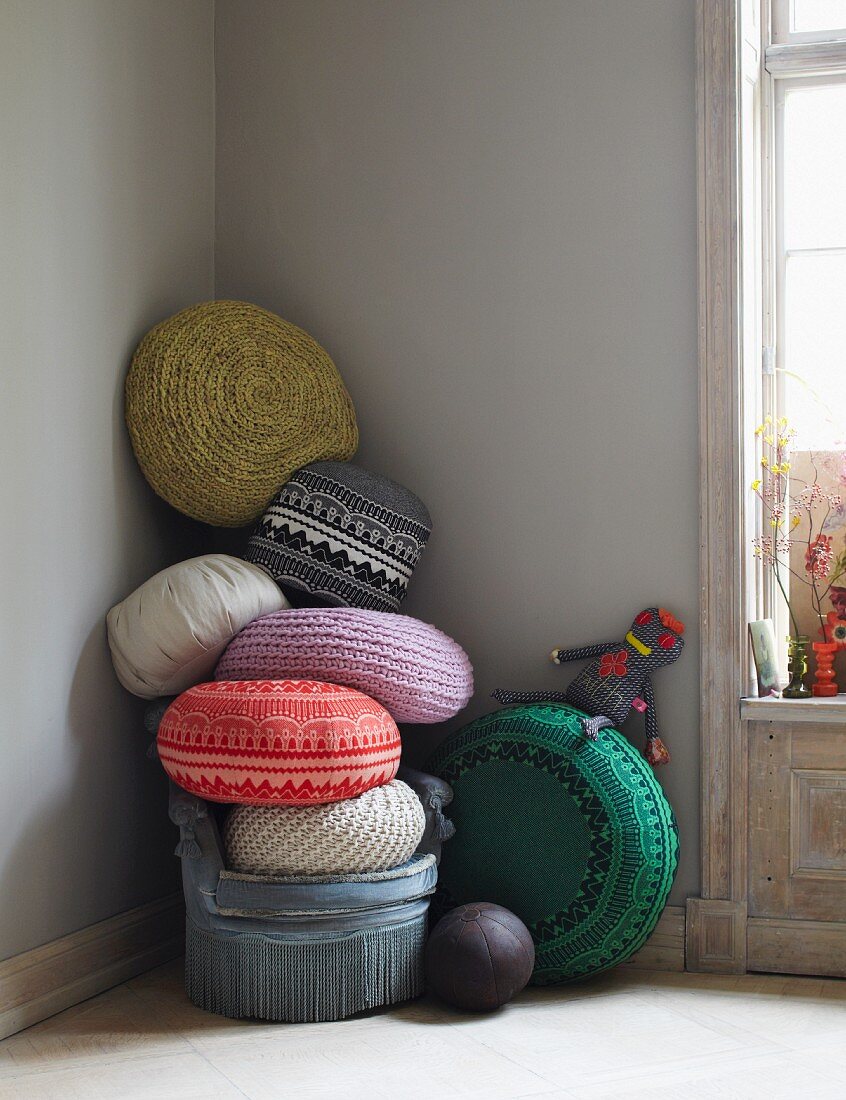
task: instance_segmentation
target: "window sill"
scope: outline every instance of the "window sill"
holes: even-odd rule
[[[755,721],[810,722],[829,724],[846,724],[846,692],[833,697],[796,700],[777,698],[743,698],[740,702],[740,715],[742,720]]]

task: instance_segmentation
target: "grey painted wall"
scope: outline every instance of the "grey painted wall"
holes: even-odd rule
[[[218,0],[216,8],[217,144],[216,295],[255,300],[310,330],[333,354],[357,403],[362,437],[359,460],[414,487],[431,507],[437,527],[406,608],[461,639],[476,666],[478,693],[469,715],[489,710],[491,688],[563,686],[568,674],[545,662],[550,648],[621,637],[636,609],[657,600],[689,623],[687,651],[678,664],[655,678],[659,711],[674,762],[661,773],[679,817],[684,854],[674,900],[698,890],[698,786],[696,248],[693,0]],[[445,730],[406,729],[406,751],[418,761]]]
[[[5,0],[0,6],[0,374],[0,516],[0,560],[4,569],[0,621],[0,958],[7,957],[177,888],[162,774],[146,760],[139,706],[119,686],[111,669],[103,628],[106,609],[158,568],[193,551],[196,531],[153,497],[134,464],[122,420],[122,382],[134,344],[150,325],[186,303],[211,296],[213,289],[213,12],[212,0],[74,0]]]

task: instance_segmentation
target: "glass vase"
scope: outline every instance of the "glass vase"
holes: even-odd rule
[[[823,642],[813,642],[813,648],[816,659],[816,665],[815,680],[812,686],[812,694],[816,697],[832,697],[838,695],[838,686],[835,679],[835,671],[833,667],[833,660],[838,648],[837,643]]]
[[[801,635],[788,638],[788,671],[790,678],[789,682],[782,692],[782,697],[789,699],[801,699],[810,697],[812,692],[804,686],[803,678],[807,672],[807,651],[810,640],[808,636]]]

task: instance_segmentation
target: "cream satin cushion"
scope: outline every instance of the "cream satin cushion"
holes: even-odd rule
[[[126,689],[146,699],[178,694],[200,682],[210,679],[219,656],[233,637],[256,618],[289,607],[278,586],[261,569],[238,558],[222,554],[210,554],[184,561],[160,571],[109,611],[107,618],[108,638],[116,674]]]

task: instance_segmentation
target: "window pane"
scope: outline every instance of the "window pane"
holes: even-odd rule
[[[792,0],[791,9],[791,30],[798,33],[841,29],[846,27],[846,0]]]
[[[825,255],[791,256],[787,260],[785,298],[785,328],[786,412],[797,431],[796,447],[801,451],[843,448],[846,431],[846,252]]]
[[[786,91],[784,109],[784,211],[785,245],[787,249],[830,247],[846,247],[846,84],[798,89]]]

